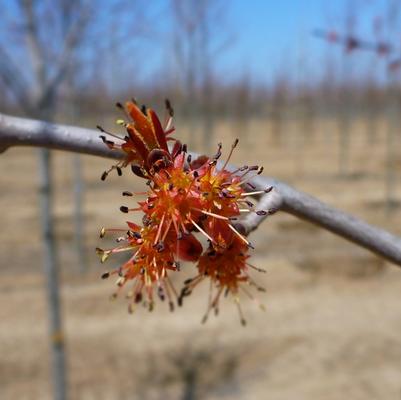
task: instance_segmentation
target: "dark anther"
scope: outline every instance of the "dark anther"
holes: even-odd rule
[[[222,155],[221,151],[222,147],[222,143],[218,143],[218,149],[216,154],[212,157],[214,160],[218,160],[221,156]]]
[[[101,180],[104,181],[108,175],[108,172],[106,171],[105,170],[101,176]]]
[[[99,125],[96,126],[96,127],[99,131],[104,132],[106,131]]]
[[[160,285],[157,290],[158,294],[159,297],[161,301],[164,301],[165,300],[165,296],[163,288]]]
[[[141,107],[141,110],[144,115],[147,116],[147,109],[145,104],[144,103]]]
[[[192,159],[192,155],[190,153],[187,158],[188,165],[189,164],[190,164]]]
[[[183,144],[182,147],[182,151],[185,153],[187,153],[187,144]]]
[[[161,241],[159,241],[155,246],[154,244],[155,249],[159,252],[160,252],[164,251],[165,247],[164,243]]]
[[[271,186],[269,187],[263,191],[265,191],[265,193],[268,193],[272,191],[273,187],[274,186]]]
[[[168,111],[170,116],[172,117],[174,116],[174,112],[173,108],[169,99],[165,99],[165,104],[166,108]]]
[[[120,109],[124,109],[123,105],[119,102],[117,102],[116,105],[116,107]]]
[[[135,300],[134,298],[135,303],[140,303],[142,300],[142,294],[143,293],[139,292],[135,295]]]
[[[238,145],[239,141],[239,140],[240,139],[236,138],[232,146],[234,148]]]
[[[123,191],[122,196],[133,196],[133,194],[131,192],[127,191]]]
[[[101,276],[101,279],[107,279],[110,275],[111,274],[107,271],[108,272],[104,272]]]
[[[100,135],[99,137],[105,144],[106,140],[106,137],[104,135]]]
[[[122,176],[122,169],[120,167],[116,167],[117,172],[118,176]]]
[[[222,195],[226,198],[235,198],[235,195],[230,194],[230,192],[226,189],[225,188],[221,190]]]
[[[128,213],[129,212],[129,208],[126,206],[121,206],[120,209],[120,211],[124,213]]]
[[[193,173],[193,175],[195,179],[199,177],[199,173],[195,170]]]
[[[260,210],[256,211],[256,214],[259,216],[264,216],[268,214],[268,212],[264,210]]]

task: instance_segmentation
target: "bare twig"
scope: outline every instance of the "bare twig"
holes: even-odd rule
[[[258,176],[251,181],[256,190],[263,190],[273,185],[274,190],[263,197],[257,209],[280,210],[318,225],[367,249],[400,266],[401,266],[401,238],[327,205],[315,198],[299,191],[288,185],[275,179]],[[98,137],[98,131],[63,125],[52,124],[40,121],[8,116],[0,114],[0,147],[3,151],[12,146],[33,146],[77,152],[111,158],[120,158],[123,154],[107,149]],[[248,233],[256,229],[266,216],[253,216],[243,220],[244,228]]]

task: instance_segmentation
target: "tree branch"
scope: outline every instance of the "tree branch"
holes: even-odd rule
[[[270,193],[266,193],[259,201],[257,209],[280,210],[315,224],[355,243],[400,266],[401,266],[401,238],[377,227],[372,226],[357,218],[327,205],[315,198],[299,191],[284,183],[271,178],[257,176],[251,182],[256,190],[263,190],[271,186],[274,188]],[[63,125],[54,124],[36,120],[7,116],[0,113],[0,151],[4,151],[8,148],[14,146],[28,146],[45,147],[51,149],[64,150],[117,159],[121,158],[122,154],[107,148],[99,138],[99,133],[93,130]],[[250,233],[258,227],[269,214],[260,216],[253,214],[248,216],[241,222],[246,233]]]

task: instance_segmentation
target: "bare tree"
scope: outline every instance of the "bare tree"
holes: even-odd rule
[[[248,134],[249,128],[249,124],[251,109],[251,87],[250,76],[248,72],[244,71],[241,77],[238,82],[236,87],[233,88],[233,93],[232,100],[233,104],[232,111],[233,115],[232,117],[234,125],[233,130],[236,137],[240,138],[241,141],[247,145],[250,145],[250,138]]]
[[[352,86],[352,73],[353,61],[351,57],[352,51],[355,49],[351,41],[345,48],[342,55],[341,78],[342,87],[339,92],[338,102],[339,118],[339,144],[338,171],[340,176],[344,177],[349,173],[350,153],[350,142],[352,130],[352,113],[354,110],[354,98]],[[345,3],[344,26],[347,37],[352,38],[355,25],[355,9],[356,5],[354,0],[347,0]]]
[[[115,30],[117,43],[127,51],[136,40],[140,31],[145,31],[146,20],[144,11],[139,10],[140,0],[134,2],[126,0],[99,1],[83,0],[12,0],[13,7],[5,8],[0,16],[0,83],[7,88],[7,96],[12,95],[14,103],[27,115],[49,121],[54,120],[59,100],[63,97],[72,99],[78,95],[76,81],[81,85],[86,80],[90,70],[99,70],[99,57],[104,56],[107,49],[107,41],[98,39],[107,36],[104,31],[108,27],[98,21],[107,21],[111,26],[118,19],[118,26]],[[65,355],[59,294],[58,267],[53,218],[52,219],[53,189],[51,174],[51,153],[45,148],[40,150],[40,160],[39,164],[42,219],[42,233],[44,245],[44,256],[50,318],[50,335],[52,342],[54,396],[57,400],[66,398]],[[74,164],[76,239],[81,265],[85,262],[83,245],[82,184],[80,161],[77,157]],[[132,60],[125,58],[123,63],[126,68],[132,67]],[[70,108],[70,118],[74,115],[73,104]],[[104,73],[97,76],[104,77]]]
[[[288,83],[287,78],[281,71],[277,71],[271,91],[271,95],[269,105],[269,118],[271,122],[271,133],[274,145],[280,145],[283,143],[283,139],[285,120],[285,115],[286,107],[288,100]]]
[[[205,150],[209,150],[214,134],[214,80],[216,65],[220,53],[227,49],[231,41],[223,28],[225,23],[227,3],[220,0],[171,0],[172,14],[174,23],[173,40],[174,45],[173,52],[176,62],[176,76],[183,78],[177,80],[184,98],[184,115],[187,121],[189,130],[189,144],[193,147],[195,130],[195,117],[203,116],[203,128],[201,132],[201,145]]]
[[[400,121],[399,112],[401,103],[400,98],[400,88],[398,80],[398,70],[396,69],[388,68],[387,79],[387,117],[386,148],[386,175],[385,179],[386,201],[386,210],[388,215],[396,202],[395,188],[396,186],[396,148],[397,132],[399,131]],[[400,6],[398,1],[394,0],[388,0],[387,15],[387,27],[389,42],[396,34],[397,24],[399,20],[399,12]]]
[[[0,70],[0,78],[14,96],[19,106],[27,115],[36,116],[48,121],[52,120],[56,110],[56,103],[60,88],[67,75],[70,60],[80,43],[87,25],[89,14],[89,10],[82,0],[60,0],[53,2],[33,0],[18,0],[15,4],[19,14],[12,22],[3,20],[1,24],[7,24],[17,30],[16,38],[19,42],[19,49],[23,50],[24,66],[22,70],[6,49],[5,42],[15,38],[5,38],[0,45],[1,54],[5,55]],[[40,181],[39,187],[42,221],[42,233],[44,245],[44,267],[46,276],[50,323],[50,335],[52,346],[52,366],[54,390],[54,399],[66,399],[66,366],[64,337],[60,302],[58,268],[59,269],[52,212],[53,202],[53,188],[51,176],[51,154],[48,148],[40,149],[39,166]]]

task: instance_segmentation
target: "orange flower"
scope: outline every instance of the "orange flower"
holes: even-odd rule
[[[128,309],[132,312],[134,308],[134,304],[144,301],[152,311],[154,304],[154,288],[157,287],[157,294],[161,300],[168,298],[170,309],[173,310],[174,306],[173,298],[177,298],[175,290],[168,276],[169,271],[179,271],[179,264],[175,258],[175,248],[176,238],[171,236],[173,232],[168,232],[162,246],[158,240],[160,233],[155,226],[146,226],[142,228],[133,223],[128,222],[129,229],[126,234],[118,239],[119,242],[124,242],[124,244],[113,249],[109,250],[97,249],[104,262],[110,254],[125,251],[130,251],[132,256],[120,267],[110,272],[105,272],[101,277],[106,278],[112,275],[118,275],[116,282],[118,289],[112,297],[116,297],[119,292],[129,281],[133,281],[131,289],[126,296],[131,299]],[[103,237],[107,230],[102,229],[101,236]],[[118,231],[113,229],[111,231]]]
[[[113,137],[113,141],[109,139],[104,135],[99,136],[109,148],[122,150],[126,155],[124,159],[113,166],[102,174],[102,180],[106,180],[108,173],[115,168],[120,176],[122,172],[121,168],[131,165],[133,172],[141,177],[150,177],[156,169],[171,164],[172,158],[167,145],[167,140],[173,140],[168,136],[173,133],[175,129],[172,125],[172,121],[173,111],[168,100],[166,100],[166,104],[168,116],[163,127],[155,112],[151,109],[144,106],[140,109],[134,100],[126,103],[125,108],[121,103],[117,103],[117,107],[123,110],[129,121],[119,120],[117,122],[126,128],[128,135],[123,138],[113,133],[105,131],[102,127],[98,126],[98,128],[101,132]]]
[[[222,292],[232,293],[240,311],[238,299],[240,284],[253,284],[247,272],[251,267],[247,262],[250,244],[247,238],[241,234],[236,222],[242,213],[254,212],[261,213],[266,211],[255,211],[244,188],[254,174],[260,174],[263,169],[256,166],[244,166],[231,173],[226,167],[238,141],[233,144],[227,160],[222,166],[218,166],[222,148],[220,143],[216,155],[211,158],[204,156],[192,160],[185,145],[176,140],[171,150],[167,146],[168,135],[173,132],[171,105],[167,104],[169,116],[163,129],[154,111],[145,108],[139,109],[136,103],[128,102],[124,110],[132,122],[123,123],[128,133],[119,145],[102,137],[109,147],[123,150],[126,156],[124,160],[112,167],[121,175],[121,168],[130,164],[135,174],[148,179],[147,198],[132,209],[125,205],[119,209],[126,214],[132,211],[143,213],[143,227],[128,222],[129,230],[118,240],[124,244],[108,250],[97,249],[104,261],[112,254],[123,251],[130,251],[130,258],[123,266],[103,276],[118,274],[117,283],[120,289],[129,281],[134,282],[129,294],[131,312],[135,303],[143,301],[153,309],[155,287],[161,299],[167,296],[172,310],[175,291],[167,274],[178,269],[178,260],[197,262],[199,275],[185,285],[178,299],[179,304],[205,276],[210,278],[212,287],[217,289],[216,297],[210,300],[205,319],[211,309],[218,310],[218,302]],[[208,240],[208,249],[204,252],[201,243],[194,235],[199,232]],[[125,196],[134,196],[129,192],[124,192]],[[108,170],[101,179],[107,177]],[[241,322],[245,321],[241,312]],[[102,230],[102,237],[107,231]]]

